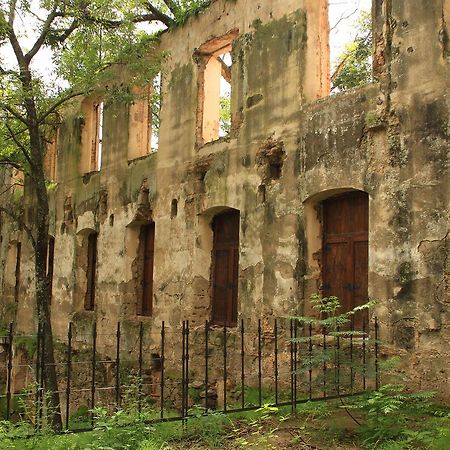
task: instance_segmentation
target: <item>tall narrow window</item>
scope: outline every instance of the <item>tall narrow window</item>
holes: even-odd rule
[[[142,87],[136,86],[132,88],[133,100],[130,106],[129,117],[128,159],[131,160],[157,151],[159,146],[160,111],[161,107],[161,73],[158,73],[154,78],[151,85],[146,87]]]
[[[371,16],[372,0],[345,0],[335,1],[329,0],[329,27],[331,72],[330,77],[332,93],[337,93],[368,83],[372,81],[372,29]]]
[[[151,223],[141,228],[140,241],[140,249],[142,257],[141,261],[142,265],[142,276],[141,278],[142,288],[137,306],[137,315],[149,316],[152,314],[153,298],[153,278],[154,256],[155,223]]]
[[[100,171],[102,163],[103,139],[103,128],[104,108],[104,104],[101,99],[93,104],[93,121],[94,119],[93,128],[92,144],[91,157],[91,171]]]
[[[85,310],[94,310],[95,302],[96,278],[97,254],[97,233],[91,233],[88,237],[87,260],[87,270],[86,274],[87,278],[86,290],[85,299]]]
[[[323,282],[323,296],[335,295],[340,299],[343,313],[368,301],[368,195],[363,192],[353,192],[333,197],[323,202],[323,266],[322,270]],[[363,315],[355,317],[357,327],[362,324]]]
[[[47,263],[47,270],[46,270],[49,283],[50,302],[51,304],[52,296],[53,279],[54,261],[54,257],[55,239],[53,236],[49,236],[48,241]]]
[[[232,210],[216,216],[213,221],[213,231],[214,235],[213,248],[213,270],[212,303],[212,323],[219,325],[235,326],[237,322],[238,279],[239,263],[239,236],[240,216],[239,211]]]
[[[16,255],[15,276],[14,298],[14,299],[17,304],[19,300],[20,284],[21,261],[21,243],[17,241],[16,246]]]
[[[199,100],[197,126],[197,139],[199,144],[207,143],[218,139],[225,136],[230,132],[231,126],[231,103],[232,81],[232,57],[231,53],[233,40],[238,36],[238,30],[234,29],[225,35],[207,42],[201,46],[197,52],[201,62],[200,72],[198,85],[199,87]]]
[[[45,173],[48,179],[52,181],[56,181],[56,175],[57,153],[59,134],[59,130],[58,128],[48,144],[47,142],[46,148],[46,152],[44,161],[44,165]]]
[[[160,117],[162,94],[162,77],[160,71],[154,78],[151,92],[151,96],[149,108],[150,109],[149,132],[149,142],[148,146],[149,148],[149,152],[154,152],[158,151],[159,145]]]

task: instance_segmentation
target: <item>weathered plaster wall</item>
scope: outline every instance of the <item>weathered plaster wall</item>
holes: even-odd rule
[[[105,104],[103,165],[100,173],[79,174],[82,151],[82,109],[73,108],[60,130],[57,185],[53,200],[52,232],[56,239],[52,311],[56,334],[64,337],[69,319],[86,334],[97,319],[100,333],[110,336],[103,341],[104,351],[114,352],[114,327],[118,320],[124,321],[124,348],[136,346],[130,336],[142,319],[153,333],[155,350],[161,320],[170,328],[189,318],[194,328],[210,317],[211,219],[227,206],[241,211],[238,317],[253,325],[256,318],[279,317],[308,310],[308,295],[319,290],[321,230],[316,206],[331,193],[353,189],[364,190],[370,198],[369,251],[369,296],[379,301],[376,313],[380,317],[384,342],[406,355],[416,377],[424,387],[440,388],[448,395],[450,375],[448,342],[450,335],[448,284],[448,161],[450,113],[448,29],[450,17],[449,0],[400,2],[373,0],[375,44],[375,83],[337,96],[326,97],[328,81],[326,1],[269,0],[228,2],[216,0],[206,12],[161,37],[161,50],[171,53],[163,65],[163,93],[159,152],[128,162],[129,107]],[[197,146],[197,91],[199,68],[194,53],[203,43],[238,27],[239,36],[233,45],[232,131],[228,137],[203,146]],[[133,273],[138,247],[139,226],[148,219],[156,222],[153,317],[136,317],[136,282]],[[96,311],[83,310],[85,277],[84,238],[92,230],[99,232]],[[32,292],[22,292],[18,317],[19,328],[27,329],[33,326]],[[24,283],[31,283],[32,263],[29,249],[23,261]],[[171,215],[172,200],[178,200],[177,216]],[[275,162],[282,169],[276,177],[270,165]]]

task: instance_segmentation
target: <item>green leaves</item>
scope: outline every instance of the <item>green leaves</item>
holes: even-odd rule
[[[343,53],[334,64],[335,68],[332,78],[332,92],[338,92],[346,90],[368,83],[372,80],[372,67],[371,63],[372,49],[371,14],[367,11],[363,11],[358,19],[356,23],[356,38],[351,42],[347,43]]]

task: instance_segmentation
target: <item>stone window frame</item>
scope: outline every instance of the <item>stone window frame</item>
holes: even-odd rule
[[[98,172],[102,169],[103,151],[104,120],[105,112],[105,104],[103,96],[95,96],[84,100],[82,104],[82,110],[83,118],[81,134],[81,147],[80,170],[82,175],[94,172]]]
[[[225,53],[230,53],[233,59],[232,49],[233,43],[240,35],[238,28],[234,28],[222,36],[211,39],[204,43],[195,51],[193,56],[198,65],[197,90],[197,105],[196,128],[196,144],[197,148],[201,147],[206,144],[213,143],[229,135],[223,137],[219,136],[219,116],[217,122],[217,129],[209,132],[215,135],[211,138],[205,138],[205,105],[207,85],[205,87],[207,71],[210,66],[211,59]],[[220,92],[219,95],[214,101],[215,106],[210,108],[216,110],[215,115],[220,111]],[[231,92],[230,96],[232,99],[233,87],[233,81],[230,74],[230,86]],[[231,114],[231,129],[234,128],[233,114]],[[219,82],[222,75],[222,66],[220,69]],[[231,104],[231,113],[233,110],[233,105]]]
[[[154,124],[153,115],[155,84],[156,80],[159,80],[158,90],[159,90],[160,99],[158,115],[160,120],[162,97],[162,71],[159,71],[152,79],[151,83],[145,86],[131,86],[131,92],[133,99],[129,107],[128,120],[128,135],[127,160],[132,161],[158,152],[159,148],[159,126],[157,136],[157,145],[153,146],[155,136],[153,122]],[[132,130],[138,127],[137,133]],[[135,136],[141,136],[140,139]]]
[[[45,174],[50,181],[57,182],[57,165],[58,153],[59,135],[60,131],[59,126],[53,135],[50,140],[46,142],[46,151],[44,161]]]
[[[83,228],[76,232],[74,263],[76,273],[75,278],[75,286],[73,298],[73,311],[77,313],[82,312],[90,314],[94,313],[96,307],[97,293],[94,291],[94,298],[93,307],[87,308],[88,282],[88,265],[89,261],[88,250],[90,236],[95,235],[97,238],[97,252],[95,260],[95,266],[93,269],[94,278],[93,276],[94,290],[96,291],[98,280],[99,259],[98,259],[100,234],[97,227],[94,225]]]

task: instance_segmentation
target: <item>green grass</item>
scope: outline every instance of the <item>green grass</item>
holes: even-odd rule
[[[209,416],[189,419],[185,426],[179,422],[170,422],[148,425],[141,418],[151,419],[155,413],[149,412],[141,417],[121,411],[111,417],[103,410],[97,410],[97,428],[90,432],[56,435],[49,432],[33,435],[31,425],[0,422],[0,449],[41,450],[192,450],[243,450],[247,449],[276,450],[286,448],[302,448],[305,444],[322,449],[368,449],[397,450],[422,449],[439,450],[450,448],[450,408],[431,405],[416,408],[409,405],[376,421],[370,420],[367,411],[357,408],[348,410],[361,425],[357,424],[343,408],[339,401],[319,401],[298,405],[296,414],[290,415],[290,407],[278,408],[265,407],[260,410],[229,415],[214,413]],[[396,435],[382,433],[400,422],[402,426],[396,429]],[[358,400],[353,400],[357,406],[363,401],[364,395]],[[85,410],[78,415],[84,417]]]

